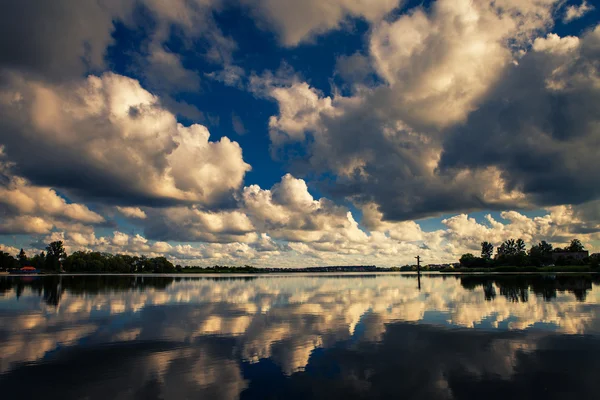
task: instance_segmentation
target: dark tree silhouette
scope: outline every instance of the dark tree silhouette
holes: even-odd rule
[[[481,257],[487,260],[491,260],[492,256],[493,256],[494,246],[490,243],[486,241],[485,241],[481,243]]]
[[[22,247],[17,257],[22,268],[23,267],[27,265],[28,265],[28,259],[24,250],[23,251]]]
[[[62,262],[66,259],[67,255],[63,245],[63,241],[55,241],[51,243],[46,247],[47,254],[46,257],[46,268],[49,270],[60,271]]]
[[[543,241],[536,245],[533,245],[529,251],[529,255],[531,263],[536,266],[540,266],[550,264],[552,261],[552,255],[553,249],[552,245],[546,242],[547,241]]]
[[[570,244],[567,248],[566,250],[569,252],[580,252],[585,250],[583,245],[579,239],[573,239]]]

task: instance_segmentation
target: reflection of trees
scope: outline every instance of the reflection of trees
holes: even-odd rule
[[[86,294],[96,294],[111,291],[126,291],[135,290],[142,291],[148,288],[163,290],[167,288],[173,281],[173,277],[149,276],[133,276],[99,275],[73,276],[63,275],[47,275],[43,276],[30,277],[10,276],[0,277],[0,294],[15,288],[17,298],[19,298],[25,289],[28,288],[42,298],[47,305],[58,306],[62,295],[65,291],[70,293],[79,295]]]
[[[486,300],[490,301],[494,299],[496,294],[494,286],[498,287],[501,295],[514,302],[527,302],[530,291],[542,298],[546,301],[550,301],[556,298],[558,292],[568,292],[573,294],[578,301],[585,301],[588,291],[592,289],[592,283],[600,283],[600,278],[596,275],[526,275],[472,276],[460,276],[461,286],[468,290],[475,290],[482,286]]]
[[[496,292],[495,287],[492,282],[489,282],[484,285],[484,292],[486,301],[490,301],[494,300],[496,296]]]
[[[514,302],[527,302],[529,298],[529,285],[524,282],[512,282],[509,284],[504,284],[500,285],[500,294],[506,297],[509,301]]]

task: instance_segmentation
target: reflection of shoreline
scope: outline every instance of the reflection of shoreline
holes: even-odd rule
[[[112,292],[143,291],[150,288],[154,290],[165,291],[174,284],[190,284],[206,282],[225,283],[230,282],[266,284],[277,281],[286,282],[293,282],[305,280],[332,281],[342,281],[366,280],[384,284],[397,280],[407,282],[420,280],[418,274],[357,274],[255,275],[238,275],[184,276],[172,274],[137,274],[125,275],[117,274],[71,275],[42,275],[30,277],[8,275],[0,277],[0,295],[14,289],[18,299],[26,288],[41,296],[48,305],[58,306],[62,295],[66,291],[73,295],[100,294],[104,292]],[[600,276],[588,274],[468,274],[457,275],[436,274],[421,274],[424,283],[431,282],[459,281],[463,288],[470,291],[483,288],[486,301],[493,301],[496,296],[495,288],[500,289],[500,294],[515,302],[527,302],[529,298],[529,291],[549,302],[556,297],[557,293],[566,292],[573,294],[577,301],[584,301],[593,284],[600,284]],[[415,287],[421,288],[420,282]]]

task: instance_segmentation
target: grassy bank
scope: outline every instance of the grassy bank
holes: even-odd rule
[[[484,268],[449,268],[439,271],[443,273],[454,273],[458,272],[463,273],[472,273],[476,272],[480,273],[493,272],[511,272],[509,273],[522,272],[554,273],[563,272],[576,272],[595,273],[600,272],[600,269],[592,268],[589,266],[563,266],[541,267],[529,266],[525,267],[511,266],[498,266],[500,267]]]

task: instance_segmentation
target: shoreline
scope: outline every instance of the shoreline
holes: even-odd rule
[[[418,276],[419,273],[415,271],[385,271],[363,272],[303,272],[258,272],[254,273],[242,272],[235,272],[217,273],[213,272],[171,273],[109,273],[95,272],[85,273],[81,272],[73,273],[49,273],[27,274],[0,274],[0,276],[17,277],[58,276],[66,277],[79,276],[128,276],[151,277],[183,277],[187,278],[194,277],[225,277],[229,276],[244,277],[262,277],[271,276],[278,277],[301,276],[346,276],[350,277],[373,276],[398,275]],[[577,274],[598,274],[600,271],[594,270],[531,271],[508,271],[486,270],[473,270],[469,271],[423,271],[419,275],[426,276],[443,276],[476,275],[554,275],[558,274],[562,275]]]

